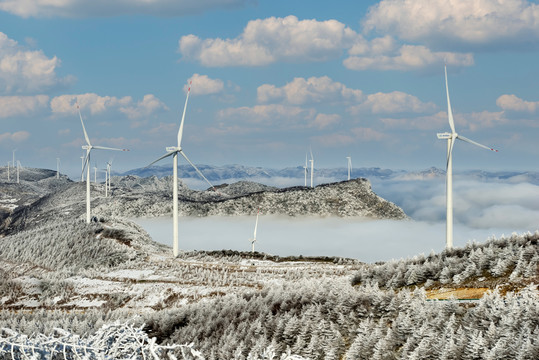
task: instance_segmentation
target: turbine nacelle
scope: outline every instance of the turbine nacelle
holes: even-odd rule
[[[445,140],[450,139],[452,138],[452,134],[450,133],[447,132],[443,133],[437,133],[438,140],[439,139]]]
[[[181,147],[177,147],[171,146],[173,147],[166,147],[166,149],[165,150],[170,153],[175,152],[179,152],[183,149]]]

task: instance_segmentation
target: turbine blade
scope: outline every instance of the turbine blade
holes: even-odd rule
[[[145,169],[156,163],[165,158],[171,156],[176,152],[174,151],[172,152],[170,152],[160,157],[156,160],[151,163],[145,167],[143,168]]]
[[[452,137],[450,147],[447,155],[446,172],[447,172],[449,166],[449,162],[451,158],[452,154],[452,152],[454,145],[455,139],[456,138]]]
[[[190,81],[185,103],[182,117],[179,130],[178,133],[178,139],[177,137],[178,144],[178,148],[182,147],[181,146],[181,142],[183,134],[183,130],[184,122],[186,111],[188,101],[190,93],[191,85],[192,81],[191,83]]]
[[[107,147],[99,146],[93,146],[93,148],[102,150],[106,150],[123,151],[129,151],[129,149],[123,149]]]
[[[87,143],[87,145],[91,146],[91,144],[87,133],[84,125],[80,110],[79,104],[77,102],[77,107],[78,111],[82,126],[84,134],[85,139]]]
[[[448,89],[447,70],[445,66],[444,68],[445,73],[446,91],[447,96],[448,112],[448,117],[449,123],[452,133],[455,133],[455,128],[453,116],[450,101],[449,91]]]
[[[202,173],[188,158],[185,153],[181,150],[179,151],[181,154],[187,161],[197,172],[210,186],[214,191],[217,191],[213,185],[211,183]]]
[[[90,159],[90,155],[91,151],[90,148],[87,152],[85,159],[84,164],[81,175],[82,180],[84,177],[84,172],[87,166],[89,166]]]
[[[493,151],[498,152],[498,150],[481,144],[467,138],[463,136],[459,135],[456,137],[461,140],[485,149]]]

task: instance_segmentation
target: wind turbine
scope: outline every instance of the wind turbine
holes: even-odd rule
[[[304,174],[305,180],[304,185],[306,188],[307,184],[307,177],[308,169],[307,160],[308,162],[307,157],[307,153],[306,153],[304,169]]]
[[[59,179],[60,171],[60,158],[56,158],[57,162],[57,174],[56,178]]]
[[[94,183],[97,183],[97,165],[95,162],[94,167]]]
[[[90,210],[90,159],[91,149],[105,150],[124,151],[130,151],[127,149],[122,149],[106,147],[98,146],[92,146],[84,125],[79,105],[77,103],[77,107],[85,139],[87,145],[83,145],[82,148],[86,150],[86,155],[85,160],[83,163],[83,168],[82,173],[84,173],[85,166],[87,171],[86,176],[86,222],[90,223],[91,219]]]
[[[345,157],[348,159],[348,182],[351,178],[351,176],[352,166],[351,157],[349,156]]]
[[[312,152],[312,148],[310,148],[310,153],[311,157],[310,161],[311,169],[311,188],[315,187],[314,186],[313,184],[314,172],[314,160]]]
[[[447,99],[448,115],[448,119],[451,130],[451,133],[446,132],[437,134],[438,139],[447,139],[447,152],[446,175],[446,248],[451,249],[453,245],[453,205],[452,182],[452,153],[455,140],[458,139],[485,149],[498,152],[498,150],[489,147],[478,143],[463,136],[456,133],[454,121],[451,107],[448,87],[447,72],[446,66],[444,68]]]
[[[21,165],[19,160],[17,160],[17,183],[19,184],[20,182],[19,177],[19,173]]]
[[[110,192],[111,168],[113,160],[112,158],[108,163],[107,161],[107,168],[108,182],[108,184],[106,180],[106,195],[107,197],[107,193]]]
[[[165,158],[171,156],[173,157],[173,251],[174,257],[177,257],[179,253],[178,230],[178,154],[181,154],[187,161],[208,184],[215,190],[213,186],[194,164],[189,159],[184,152],[181,146],[181,142],[183,134],[184,120],[191,87],[191,83],[190,81],[182,117],[177,137],[177,146],[167,147],[166,148],[167,153],[145,167],[148,167]]]
[[[252,253],[254,253],[254,244],[256,241],[257,225],[258,227],[259,212],[260,212],[258,208],[256,219],[255,225],[253,238],[249,239],[252,245]]]

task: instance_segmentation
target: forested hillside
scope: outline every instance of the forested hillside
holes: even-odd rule
[[[0,260],[2,274],[1,279],[0,326],[11,330],[0,334],[0,349],[7,349],[21,339],[46,348],[45,344],[58,344],[57,327],[66,331],[60,341],[90,344],[91,339],[102,338],[103,327],[118,320],[127,329],[139,328],[137,340],[125,340],[133,350],[140,339],[156,339],[141,348],[171,344],[192,344],[191,348],[152,348],[166,358],[193,358],[192,348],[208,359],[262,359],[286,357],[317,359],[537,359],[539,354],[539,303],[537,258],[539,234],[529,234],[468,245],[464,248],[403,260],[371,265],[349,259],[329,258],[280,259],[267,255],[221,251],[183,253],[177,260],[171,257],[169,249],[152,242],[143,230],[124,220],[110,220],[91,225],[80,222],[63,223],[2,238]],[[456,298],[441,301],[431,294],[441,288],[484,289],[479,299],[462,301]],[[61,235],[63,227],[76,242],[69,242],[70,236]]]

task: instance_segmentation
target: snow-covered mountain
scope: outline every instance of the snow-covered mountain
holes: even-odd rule
[[[319,216],[364,217],[374,219],[403,219],[408,218],[403,210],[394,204],[376,195],[372,190],[368,180],[361,178],[343,182],[320,185],[313,188],[303,187],[277,188],[249,181],[242,181],[231,184],[224,184],[210,190],[202,191],[192,190],[180,182],[179,189],[179,211],[181,216],[199,216],[222,215],[226,216],[253,215],[259,208],[265,214],[281,214],[291,216]],[[14,233],[41,223],[82,216],[85,212],[85,183],[68,181],[49,177],[36,181],[23,181],[19,184],[0,185],[14,190],[8,195],[4,196],[0,206],[3,210],[0,214],[0,234]],[[104,184],[91,183],[92,199],[92,214],[98,217],[122,217],[127,218],[164,216],[172,213],[171,189],[173,185],[171,176],[141,178],[134,175],[112,177],[112,196],[104,197]],[[40,190],[26,194],[25,188],[36,189],[41,181],[45,184]]]
[[[241,180],[249,180],[269,184],[271,179],[296,179],[299,185],[304,177],[304,170],[302,166],[279,169],[243,166],[235,164],[231,165],[215,166],[201,164],[197,165],[202,172],[212,183],[233,182]],[[386,169],[376,167],[352,169],[351,178],[362,178],[382,180],[426,180],[445,177],[445,170],[433,167],[424,170],[414,171]],[[478,180],[487,180],[509,182],[528,182],[534,184],[539,184],[539,172],[527,171],[496,171],[468,170],[462,171],[454,170],[454,175],[461,175]],[[315,176],[318,180],[317,183],[324,182],[337,182],[347,179],[347,168],[315,168]],[[172,165],[165,165],[134,169],[117,175],[135,175],[141,177],[149,177],[154,175],[160,178],[171,175],[172,171]],[[200,177],[190,165],[179,165],[180,178],[200,180]]]

